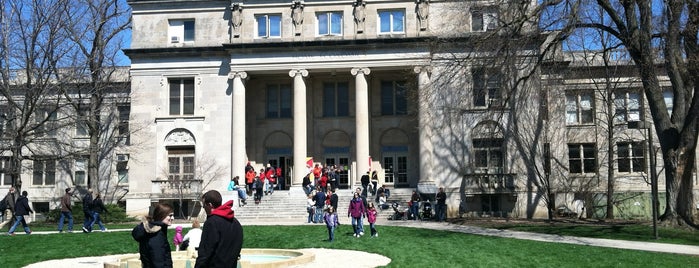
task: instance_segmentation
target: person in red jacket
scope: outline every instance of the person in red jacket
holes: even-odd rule
[[[247,193],[248,195],[252,195],[252,191],[253,191],[252,187],[256,173],[254,170],[255,169],[250,169],[246,171],[245,178],[246,187]]]
[[[265,190],[267,194],[272,194],[276,183],[276,173],[273,167],[272,168],[270,164],[267,165],[266,174],[267,182]]]
[[[219,192],[215,190],[210,190],[202,196],[202,203],[207,216],[202,232],[201,239],[198,249],[198,255],[194,268],[209,267],[207,268],[226,267],[234,268],[238,266],[238,262],[243,244],[243,229],[241,224],[234,216],[234,211],[232,210],[233,200],[228,201],[222,205],[222,198]]]

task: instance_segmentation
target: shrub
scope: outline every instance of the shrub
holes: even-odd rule
[[[127,216],[124,208],[115,204],[106,204],[105,206],[108,212],[106,213],[101,213],[100,216],[102,222],[109,223],[132,222],[136,220],[132,217]],[[82,203],[75,203],[72,208],[72,215],[75,222],[80,222],[84,221],[84,214],[82,208]],[[60,219],[60,215],[61,209],[57,208],[50,211],[46,216],[46,222],[52,223],[56,223]]]

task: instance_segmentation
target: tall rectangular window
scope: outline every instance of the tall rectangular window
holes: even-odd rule
[[[281,37],[281,14],[265,14],[263,15],[256,15],[255,17],[257,25],[257,37],[262,38],[276,38]]]
[[[36,126],[35,130],[38,136],[47,137],[45,136],[51,137],[55,137],[57,128],[57,113],[50,108],[40,108],[35,113],[35,122]]]
[[[127,154],[117,154],[117,161],[116,168],[118,180],[118,184],[125,184],[129,182],[128,169],[128,165],[129,155]]]
[[[481,138],[473,140],[474,165],[477,171],[483,173],[502,173],[503,161],[503,153],[502,149],[503,143],[503,138]]]
[[[641,121],[641,94],[634,92],[620,92],[615,95],[614,103],[615,109],[614,119],[615,123],[621,123],[633,121]]]
[[[501,79],[495,70],[486,70],[482,68],[477,68],[472,71],[473,87],[474,90],[473,95],[473,105],[476,107],[502,107],[501,96]]]
[[[617,145],[617,166],[618,172],[643,172],[646,170],[644,152],[644,143],[638,142],[618,142]]]
[[[407,91],[404,81],[381,81],[381,115],[407,115]]]
[[[568,144],[569,156],[569,172],[576,174],[591,173],[595,173],[597,168],[596,149],[594,143],[585,143],[581,144]]]
[[[180,19],[176,20],[169,20],[169,27],[168,31],[170,38],[170,42],[172,43],[189,42],[193,42],[195,39],[195,21],[192,19]]]
[[[194,79],[192,78],[174,78],[169,80],[169,94],[170,104],[169,111],[170,115],[194,115],[194,107],[195,103],[194,98],[195,94]]]
[[[474,32],[480,32],[487,31],[496,30],[498,26],[498,11],[494,8],[484,8],[482,9],[475,9],[471,11],[471,30]]]
[[[8,186],[12,185],[11,173],[10,158],[11,157],[4,156],[0,157],[0,185]]]
[[[663,98],[667,109],[668,115],[672,116],[672,113],[674,105],[674,100],[673,96],[674,96],[673,92],[669,90],[665,90],[664,92],[663,90]]]
[[[349,87],[347,82],[330,82],[323,84],[323,116],[326,117],[345,116],[349,116]]]
[[[404,33],[405,17],[405,10],[379,10],[378,13],[379,33],[383,34],[394,33]]]
[[[118,134],[122,140],[126,145],[130,145],[130,131],[129,126],[130,110],[130,106],[126,105],[121,105],[117,107],[118,117],[119,122],[118,123]]]
[[[342,35],[342,29],[343,17],[342,12],[336,11],[338,12],[322,12],[316,13],[317,22],[318,28],[318,35]]]
[[[567,92],[566,95],[566,122],[568,125],[583,124],[587,124],[592,123],[594,118],[593,111],[594,104],[591,92]]]
[[[178,149],[174,150],[168,150],[168,172],[169,170],[168,178],[171,180],[193,180],[195,175],[195,162],[194,149]]]
[[[292,118],[292,92],[290,84],[267,84],[267,118]]]
[[[77,158],[73,161],[75,161],[74,166],[74,181],[75,185],[84,186],[86,186],[88,182],[87,181],[88,160],[88,156],[83,156],[78,158]]]
[[[56,162],[55,160],[51,160],[45,159],[47,160],[33,160],[33,174],[32,183],[34,186],[49,185],[55,185]]]
[[[84,137],[88,136],[89,132],[88,119],[89,121],[89,112],[90,114],[89,108],[85,107],[81,107],[83,108],[78,109],[77,113],[76,124],[75,129],[76,127],[76,137]]]

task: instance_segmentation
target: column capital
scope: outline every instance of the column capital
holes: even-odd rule
[[[432,66],[430,65],[421,65],[419,66],[415,66],[414,68],[414,72],[417,74],[421,74],[419,73],[425,72],[429,74],[432,72]]]
[[[359,67],[355,68],[352,68],[351,70],[351,74],[355,76],[361,72],[362,73],[365,75],[369,75],[370,73],[370,69],[366,67]]]
[[[295,77],[297,75],[301,75],[303,77],[307,77],[309,73],[308,72],[306,69],[293,69],[289,71],[289,76],[291,77]]]
[[[234,79],[237,77],[239,77],[241,79],[246,79],[248,76],[247,72],[243,71],[230,71],[228,75],[228,79]]]

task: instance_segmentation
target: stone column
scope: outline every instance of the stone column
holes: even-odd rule
[[[245,135],[246,131],[245,116],[245,86],[242,81],[247,78],[247,73],[243,71],[232,71],[229,75],[229,79],[233,79],[232,86],[232,108],[231,141],[232,145],[231,160],[232,177],[238,176],[242,179],[245,179],[244,168],[247,160],[246,151],[246,140]]]
[[[356,108],[355,120],[356,130],[356,167],[354,183],[359,183],[361,178],[369,169],[369,120],[368,87],[365,75],[370,74],[370,68],[353,68],[350,73],[355,76]]]
[[[416,66],[413,71],[418,75],[418,107],[419,151],[419,165],[420,175],[418,183],[418,191],[422,193],[436,193],[437,188],[432,175],[433,163],[433,145],[431,140],[432,134],[431,121],[431,117],[428,110],[428,106],[433,102],[429,101],[431,94],[431,82],[430,78],[431,66]]]
[[[294,78],[293,89],[293,118],[294,122],[293,137],[293,175],[292,186],[301,186],[303,178],[306,174],[307,140],[307,126],[306,93],[306,86],[303,77],[308,77],[308,71],[304,69],[294,69],[289,72],[289,76]]]

